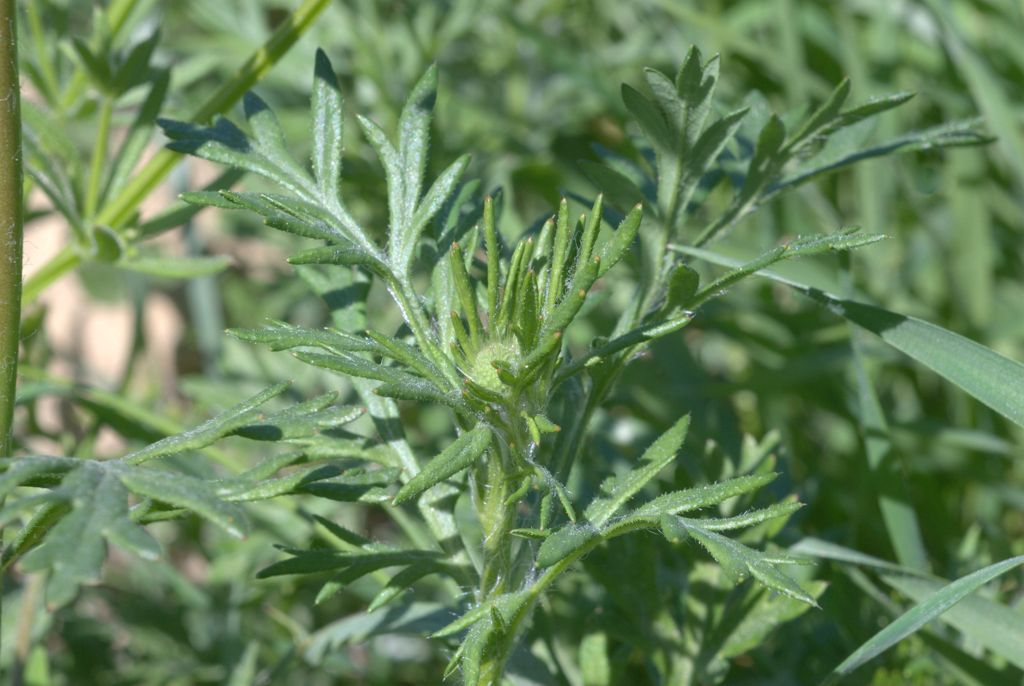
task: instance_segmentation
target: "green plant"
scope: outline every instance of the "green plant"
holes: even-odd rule
[[[560,643],[576,639],[583,683],[607,683],[632,669],[630,657],[608,654],[609,627],[576,634],[550,627],[560,610],[552,589],[570,583],[579,561],[620,544],[646,562],[659,554],[678,575],[673,607],[658,610],[637,636],[660,679],[679,684],[724,678],[730,659],[763,641],[771,630],[813,605],[825,586],[780,568],[806,560],[767,546],[801,504],[779,492],[757,496],[774,479],[776,438],[748,439],[732,455],[711,443],[667,483],[658,481],[683,448],[692,419],[684,415],[614,476],[587,454],[598,436],[587,435],[627,369],[654,342],[688,327],[699,312],[734,284],[785,259],[859,248],[881,238],[846,230],[791,240],[701,285],[701,276],[681,255],[728,261],[701,249],[765,203],[807,181],[860,160],[901,151],[984,143],[971,122],[951,124],[864,148],[849,129],[908,100],[903,94],[845,110],[846,82],[791,129],[756,105],[709,123],[719,66],[692,50],[675,78],[648,71],[652,99],[626,87],[622,97],[644,136],[631,144],[633,155],[605,155],[605,164],[584,164],[586,173],[603,192],[576,222],[564,200],[552,218],[509,251],[502,240],[500,197],[477,199],[476,184],[462,182],[469,158],[457,157],[427,184],[431,114],[436,96],[436,70],[420,79],[399,116],[397,144],[370,119],[358,118],[362,131],[378,155],[387,185],[388,229],[372,231],[349,210],[341,192],[343,120],[340,90],[327,57],[318,52],[313,87],[312,173],[294,159],[271,109],[254,94],[244,97],[248,134],[223,118],[208,126],[162,121],[171,148],[266,177],[286,192],[205,191],[185,194],[188,203],[254,211],[274,228],[328,244],[299,252],[289,260],[332,308],[333,329],[310,329],[282,322],[231,333],[351,379],[382,440],[377,444],[340,428],[358,415],[329,394],[265,415],[256,407],[286,390],[278,385],[206,424],[110,461],[37,457],[6,460],[0,494],[25,485],[49,489],[14,501],[0,515],[6,521],[41,506],[5,558],[8,565],[25,552],[25,568],[51,571],[48,598],[57,605],[71,600],[80,583],[97,578],[106,541],[152,558],[158,547],[139,525],[195,512],[235,534],[246,517],[236,503],[299,494],[381,507],[401,533],[396,541],[373,540],[322,517],[316,519],[330,536],[323,547],[285,549],[290,557],[263,569],[261,576],[330,574],[316,598],[321,603],[366,576],[384,578],[367,611],[383,617],[409,586],[427,584],[444,604],[431,608],[428,633],[453,650],[447,673],[460,670],[466,684],[497,684],[507,672],[519,679],[540,668],[550,681],[577,670],[558,655]],[[967,378],[949,351],[957,340],[944,330],[922,332],[917,324],[809,289],[813,296],[913,355],[1019,424],[1019,403],[995,378],[1022,378],[1020,366],[979,346],[959,350],[984,365],[983,374]],[[142,464],[201,448],[229,435],[281,442],[293,448],[235,477],[206,481]],[[454,440],[427,461],[418,460],[401,424],[403,413],[396,400],[446,407]],[[645,579],[642,602],[629,598],[631,569],[604,558],[604,571],[587,567],[621,608],[636,602],[629,622],[645,624],[641,610],[659,602]],[[386,290],[402,316],[397,329],[366,306],[374,283]],[[582,345],[572,338],[587,313],[615,318],[607,334]],[[947,589],[956,600],[982,582],[1021,563],[1016,557]],[[634,295],[617,311],[599,297],[621,287]],[[680,544],[692,538],[717,564],[701,562]],[[925,603],[915,620],[902,636],[935,615]],[[344,642],[353,630],[340,626],[324,640]],[[739,585],[748,575],[778,595]],[[920,344],[930,335],[944,341],[935,351]],[[647,530],[659,530],[668,544],[653,544]],[[528,649],[539,644],[547,651],[544,664]],[[423,609],[404,604],[400,618]],[[839,667],[849,670],[869,649]],[[443,608],[463,612],[452,621]]]

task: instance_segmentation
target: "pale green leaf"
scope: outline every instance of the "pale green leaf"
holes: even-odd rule
[[[541,568],[549,567],[561,561],[574,556],[601,540],[601,532],[592,524],[588,522],[578,524],[569,524],[556,531],[543,540],[538,550],[536,561],[536,565]]]
[[[765,555],[703,526],[704,521],[680,518],[692,537],[698,541],[718,563],[729,578],[735,583],[740,583],[750,575],[769,588],[782,594],[813,606],[817,606],[815,599],[811,596],[796,582],[777,568],[777,562]]]
[[[281,383],[267,389],[229,409],[210,420],[185,432],[163,439],[124,456],[121,460],[128,464],[138,464],[156,458],[205,447],[251,422],[257,413],[257,408],[272,398],[281,394],[288,388],[289,384]]]
[[[678,514],[705,508],[720,503],[729,498],[753,492],[774,480],[778,475],[772,472],[742,476],[716,483],[664,494],[639,507],[627,515],[623,520],[651,518],[655,521],[665,514]],[[621,524],[615,521],[615,525]]]
[[[343,160],[343,135],[344,131],[343,100],[334,71],[326,54],[322,49],[318,49],[315,56],[314,80],[311,98],[313,143],[312,148],[312,164],[314,176],[323,197],[340,205],[341,199],[339,191]]]
[[[118,476],[123,484],[134,493],[196,513],[222,528],[234,536],[241,538],[245,536],[248,529],[248,521],[243,510],[237,505],[223,501],[217,494],[215,488],[205,481],[179,473],[143,467],[120,467],[118,471]]]

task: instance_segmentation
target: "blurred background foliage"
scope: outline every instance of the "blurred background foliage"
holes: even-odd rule
[[[715,249],[747,257],[790,237],[853,225],[891,237],[843,262],[829,257],[786,268],[789,272],[964,334],[1016,360],[1024,357],[1024,5],[1013,0],[721,0],[696,3],[684,0],[337,0],[254,89],[276,110],[298,157],[308,148],[309,75],[315,46],[323,46],[337,67],[350,112],[366,113],[391,131],[408,90],[430,62],[439,64],[441,79],[431,164],[434,174],[464,152],[474,153],[468,176],[504,193],[503,231],[509,244],[549,215],[560,196],[594,197],[578,161],[631,150],[633,131],[618,92],[622,82],[641,87],[643,66],[674,72],[691,43],[723,60],[719,115],[748,101],[776,112],[800,112],[825,97],[845,74],[852,78],[852,103],[895,91],[915,91],[916,98],[858,134],[879,139],[978,114],[998,141],[987,147],[914,154],[865,163],[785,196],[738,225]],[[712,437],[726,455],[740,455],[744,436],[780,432],[778,497],[795,490],[806,504],[779,542],[813,535],[887,560],[895,557],[878,513],[878,476],[870,477],[858,404],[855,345],[877,392],[909,500],[922,522],[932,571],[948,578],[1024,551],[1024,438],[1022,431],[958,390],[794,292],[754,279],[702,310],[696,324],[657,343],[622,382],[594,425],[594,461],[633,455],[686,411],[694,417],[684,463],[712,459],[697,447]],[[359,614],[380,585],[370,578],[315,607],[315,587],[288,580],[254,581],[254,572],[276,558],[274,542],[303,548],[327,535],[309,516],[315,512],[386,539],[388,520],[343,504],[295,499],[251,508],[255,531],[241,542],[197,521],[156,527],[170,555],[158,563],[110,557],[104,581],[55,613],[44,608],[38,576],[10,573],[5,591],[2,665],[24,661],[26,684],[437,684],[446,658],[425,640],[404,636],[432,620],[413,603],[374,621]],[[293,379],[292,399],[306,398],[340,384],[295,361],[222,336],[224,327],[258,325],[269,318],[322,326],[329,313],[283,260],[298,239],[268,231],[246,214],[204,214],[141,248],[154,254],[230,255],[228,271],[183,282],[154,278],[95,259],[48,288],[27,313],[26,371],[19,397],[19,445],[85,456],[158,437],[281,379]],[[182,119],[225,82],[296,4],[282,0],[134,1],[115,44],[132,45],[160,29],[151,64],[169,70],[170,84],[160,115]],[[820,605],[732,662],[727,683],[812,683],[894,616],[891,590],[855,570],[821,565],[813,573],[830,583]],[[93,2],[25,0],[21,48],[28,99],[49,110],[86,165],[104,98],[88,79],[58,107],[47,107],[48,89],[80,70],[74,40],[98,45]],[[639,649],[641,638],[615,623],[617,604],[646,607],[679,582],[654,543],[616,542],[586,560],[595,578],[618,564],[636,565],[637,589],[610,589],[582,581],[553,597],[536,621],[571,623],[557,630],[577,638],[608,629],[608,654]],[[949,637],[938,631],[905,642],[848,683],[979,683],[978,650],[951,654]],[[383,175],[369,148],[349,125],[344,181],[351,208],[369,226],[385,226]],[[174,194],[208,182],[212,173],[192,159],[179,167],[143,213],[145,219],[171,205]],[[416,408],[403,418],[415,444],[428,453],[450,429],[443,414]],[[45,233],[46,203],[36,201],[25,248],[30,261],[61,234]],[[581,343],[612,325],[626,290],[607,287],[608,305],[592,312],[594,331],[576,331]],[[126,90],[111,113],[115,134],[131,124],[145,91]],[[105,329],[89,355],[88,319],[119,308],[127,314]],[[78,318],[57,317],[67,288],[80,290]],[[618,683],[648,683],[649,674],[635,662]],[[1010,665],[992,683],[1020,683],[1021,671]],[[228,442],[222,450],[247,464],[257,457]],[[55,55],[56,73],[41,67],[41,54]],[[128,403],[109,403],[103,391],[122,392]],[[633,627],[657,642],[658,626]],[[112,347],[127,351],[111,368]]]

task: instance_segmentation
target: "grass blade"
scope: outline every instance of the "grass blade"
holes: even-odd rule
[[[1024,670],[1024,616],[1020,612],[982,597],[972,596],[965,599],[942,616],[942,620],[960,631],[975,644],[981,645]],[[901,593],[918,603],[942,589],[942,582],[931,579],[886,575],[881,579]]]
[[[960,335],[928,322],[871,305],[841,298],[767,270],[759,270],[757,274],[801,290],[836,314],[879,336],[884,341],[935,372],[1003,416],[1024,427],[1024,365]],[[742,262],[705,250],[679,246],[678,251],[724,266],[739,267]]]
[[[822,683],[826,686],[836,683],[842,678],[884,652],[903,639],[919,630],[932,620],[937,618],[974,591],[990,581],[1024,563],[1024,556],[1018,556],[989,566],[961,578],[945,586],[911,609],[887,626],[858,648],[830,673]]]

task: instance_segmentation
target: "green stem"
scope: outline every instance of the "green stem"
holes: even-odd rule
[[[93,150],[84,206],[84,214],[88,219],[93,216],[99,203],[104,164],[107,157],[109,137],[114,103],[112,97],[105,96],[101,104],[95,142]]]
[[[20,312],[22,280],[23,224],[23,180],[21,134],[20,91],[17,51],[16,10],[14,0],[0,0],[0,252],[0,354],[0,456],[11,456],[13,444],[12,428],[19,354]],[[0,604],[0,625],[2,625],[2,604]],[[0,583],[0,603],[2,603],[2,583]]]
[[[483,545],[483,563],[478,594],[480,602],[508,591],[510,587],[510,580],[512,555],[509,531],[515,526],[515,505],[506,503],[509,493],[509,480],[507,471],[500,456],[495,454],[489,460],[486,466],[486,478],[479,508],[479,515],[484,534]]]
[[[31,303],[51,284],[66,274],[81,262],[81,257],[71,245],[65,245],[58,253],[25,281],[21,296],[22,305],[26,306]]]
[[[516,442],[490,456],[482,484],[478,490],[477,508],[484,534],[483,549],[483,562],[478,593],[478,602],[484,604],[516,588],[519,582],[513,578],[513,547],[514,539],[510,534],[516,523],[516,503],[507,503],[514,481],[512,475],[515,465],[526,461],[524,456],[515,452],[527,444],[526,437],[513,433],[509,439]],[[489,652],[481,666],[480,678],[474,686],[496,686],[500,683],[505,664],[515,644],[518,624],[521,619],[517,617],[515,626],[510,625],[508,631]],[[529,604],[532,610],[534,599]]]
[[[534,607],[546,589],[567,569],[601,543],[602,539],[598,538],[548,568],[526,591],[528,600],[514,617],[506,618],[508,625],[505,634],[490,647],[481,666],[480,679],[474,686],[499,686],[507,662],[515,646],[523,622],[531,616]]]
[[[262,47],[257,50],[239,69],[233,81],[226,84],[199,108],[190,119],[195,122],[204,122],[225,111],[235,103],[272,68],[310,27],[316,18],[329,4],[331,0],[306,0],[281,25]],[[181,154],[163,148],[125,185],[114,199],[104,205],[96,217],[96,223],[110,226],[116,229],[123,228],[132,218],[141,202],[158,186],[179,161]],[[45,265],[26,285],[25,302],[31,302],[46,286],[78,265],[82,258],[66,247],[58,256]]]
[[[0,0],[0,248],[3,252],[0,258],[0,456],[10,456],[12,441],[11,435],[19,348],[20,308],[22,281],[23,217],[23,184],[21,132],[20,95],[17,59],[17,44],[14,0]]]

